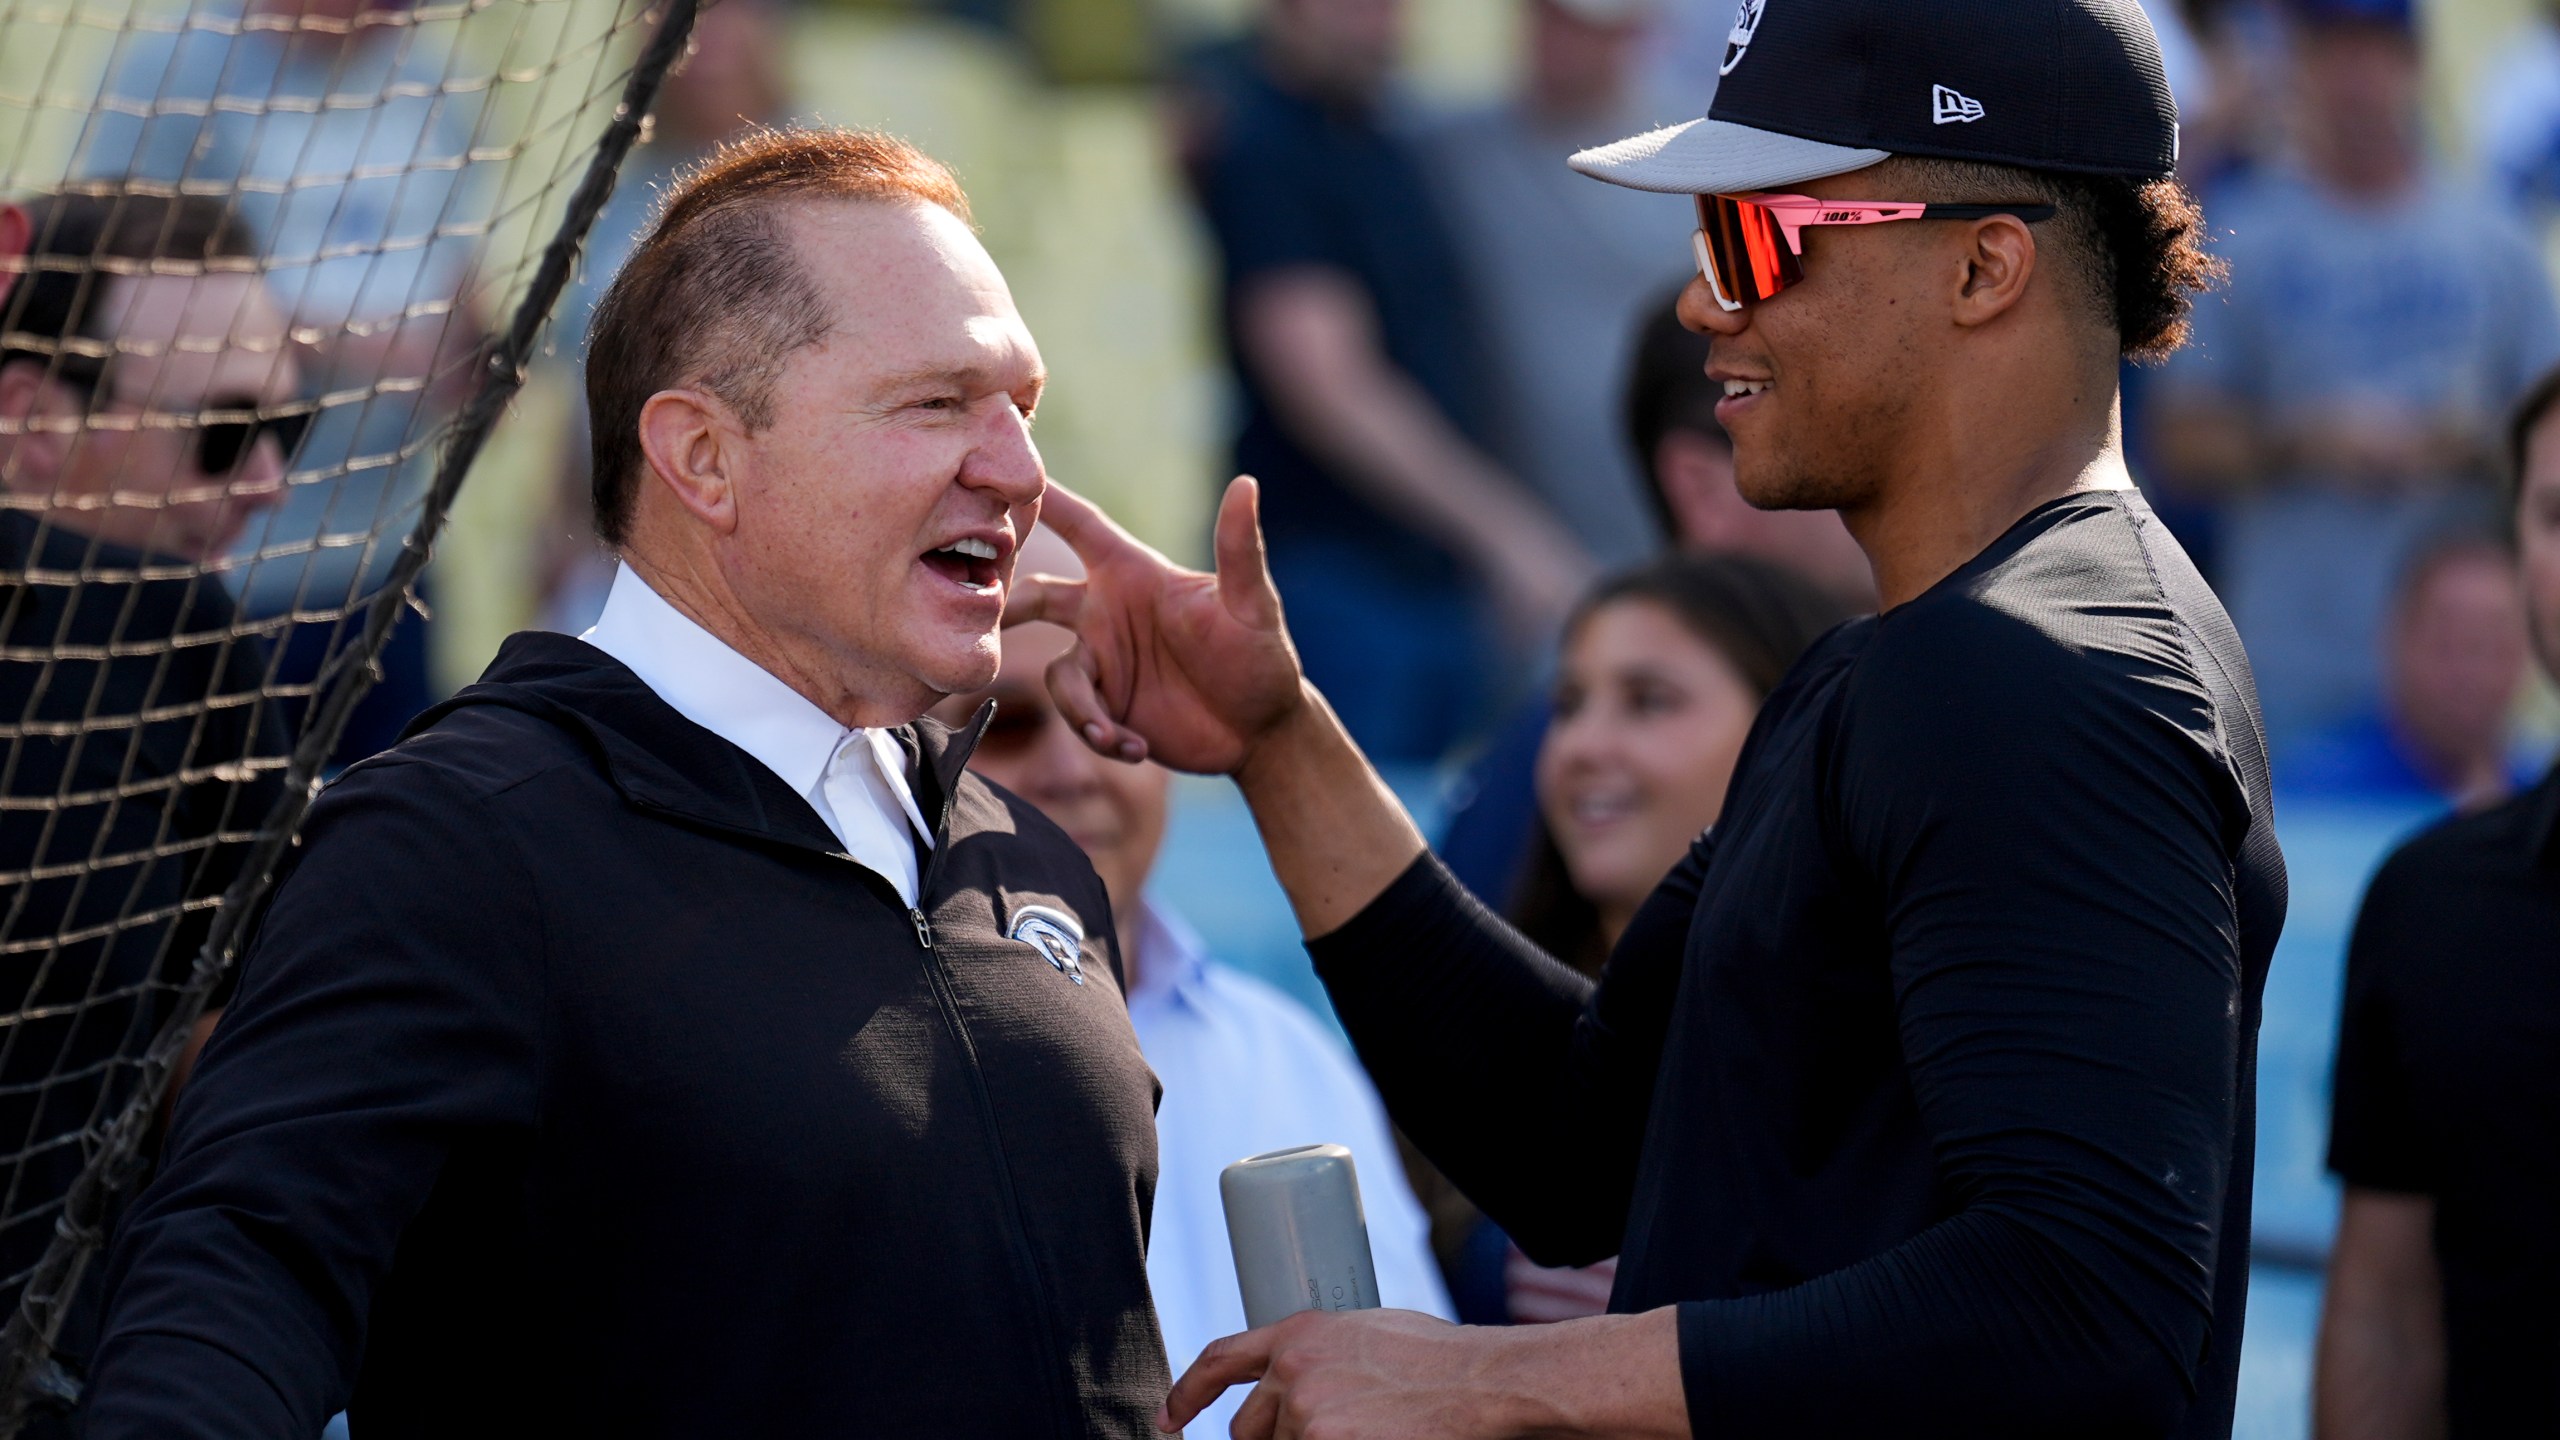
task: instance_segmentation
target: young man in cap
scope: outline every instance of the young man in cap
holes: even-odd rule
[[[1215,1345],[1170,1394],[1165,1429],[1231,1384],[1259,1379],[1235,1435],[2227,1436],[2245,1299],[2256,1021],[2285,899],[2248,664],[2220,605],[2129,483],[2119,440],[2118,361],[2167,349],[2212,265],[2194,246],[2200,217],[2172,184],[2176,121],[2151,32],[2130,0],[1751,0],[1734,26],[1711,116],[1577,156],[1576,167],[1619,183],[1700,194],[1702,274],[1681,300],[1690,324],[1710,333],[1743,494],[1767,508],[1838,508],[1873,564],[1884,614],[1834,631],[1768,700],[1716,825],[1637,918],[1596,986],[1530,948],[1453,883],[1299,673],[1261,561],[1249,483],[1221,509],[1216,576],[1179,572],[1061,493],[1045,513],[1084,556],[1089,577],[1021,591],[1016,611],[1075,625],[1083,646],[1052,669],[1053,689],[1096,747],[1237,776],[1345,1023],[1405,1130],[1542,1264],[1622,1256],[1610,1315],[1522,1332],[1452,1328],[1400,1313],[1307,1314]]]

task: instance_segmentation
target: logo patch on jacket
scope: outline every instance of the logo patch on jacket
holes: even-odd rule
[[[1027,906],[1015,913],[1009,937],[1031,947],[1055,968],[1079,985],[1085,984],[1080,964],[1080,951],[1084,934],[1081,924],[1072,914],[1047,906]]]

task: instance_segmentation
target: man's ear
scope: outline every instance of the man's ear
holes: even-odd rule
[[[48,382],[41,364],[25,361],[0,367],[0,473],[9,489],[22,494],[52,495],[72,445],[79,439],[74,428],[81,415],[80,408],[66,401],[63,387]]]
[[[690,388],[658,391],[644,403],[639,422],[639,438],[653,476],[689,515],[725,536],[737,527],[736,470],[743,458],[744,429],[726,404],[711,394]]]
[[[1965,270],[1953,313],[1957,324],[1967,326],[1986,324],[2011,310],[2023,299],[2041,261],[2036,236],[2025,221],[2006,215],[1987,218],[1963,227]]]

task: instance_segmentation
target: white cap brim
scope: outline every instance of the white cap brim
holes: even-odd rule
[[[1668,193],[1727,194],[1766,190],[1861,169],[1889,158],[1889,151],[1839,146],[1703,117],[1579,152],[1567,162],[1583,175],[1636,189]]]

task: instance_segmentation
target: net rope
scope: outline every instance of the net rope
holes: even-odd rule
[[[0,1293],[12,1302],[0,1350],[0,1440],[17,1433],[33,1405],[77,1391],[51,1354],[116,1207],[144,1175],[170,1081],[380,664],[465,477],[515,394],[666,72],[685,51],[696,0],[65,0],[0,0],[0,197],[32,201],[33,250],[0,275],[0,579]],[[83,218],[104,225],[94,243],[64,243]]]

